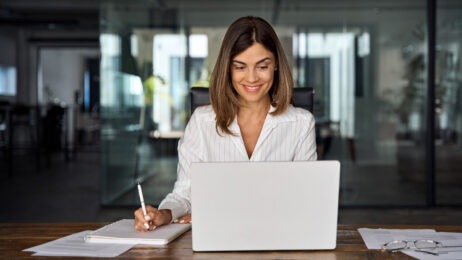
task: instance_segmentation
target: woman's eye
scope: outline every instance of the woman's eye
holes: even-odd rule
[[[236,66],[235,69],[238,70],[243,70],[246,68],[242,66]]]
[[[268,68],[268,66],[259,66],[258,69],[263,70],[269,69]]]

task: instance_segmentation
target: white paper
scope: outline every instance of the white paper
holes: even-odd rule
[[[119,255],[130,249],[134,245],[120,244],[97,244],[85,242],[84,237],[92,231],[83,231],[62,238],[23,250],[23,251],[36,252],[32,255],[41,256],[74,256],[97,257],[114,257]]]
[[[368,249],[382,249],[382,245],[389,242],[396,240],[401,240],[412,241],[420,239],[432,239],[428,237],[432,237],[436,232],[436,231],[432,229],[377,229],[363,228],[359,228],[358,231],[361,235]]]
[[[86,241],[92,243],[94,242],[99,243],[111,243],[134,244],[157,245],[163,245],[167,244],[191,228],[191,224],[171,224],[158,227],[155,230],[147,232],[140,232],[135,230],[134,225],[134,219],[122,219],[101,228],[86,235]]]
[[[422,252],[420,252],[412,250],[408,250],[402,251],[403,253],[408,255],[417,259],[430,260],[439,260],[443,259],[446,260],[451,260],[462,259],[462,247],[460,247],[459,251],[453,251],[458,249],[451,248],[443,249],[437,249],[438,255],[434,255]]]
[[[462,233],[450,232],[436,232],[435,230],[427,229],[376,229],[360,228],[358,230],[362,237],[368,249],[381,249],[382,245],[393,240],[400,240],[411,241],[425,239],[437,241],[442,243],[442,247],[431,250],[423,250],[436,254],[434,255],[429,253],[412,250],[404,250],[401,252],[417,259],[427,259],[431,260],[436,259],[462,259]]]
[[[417,252],[413,250],[407,250],[403,252],[408,255],[414,257],[418,259],[452,259],[450,260],[457,259],[462,259],[462,233],[448,232],[436,232],[436,236],[432,239],[442,243],[443,247],[432,250],[425,250],[431,252],[438,254],[439,255],[432,255],[427,253],[421,252]]]

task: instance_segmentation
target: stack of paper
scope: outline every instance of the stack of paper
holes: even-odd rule
[[[93,231],[84,231],[77,233],[46,243],[22,250],[35,253],[32,255],[43,256],[71,256],[94,257],[113,257],[118,256],[137,244],[164,245],[170,242],[191,228],[191,224],[172,224],[159,227],[153,231],[149,232],[139,232],[134,229],[134,219],[123,219]]]
[[[417,251],[412,248],[409,250],[404,250],[401,252],[418,259],[462,259],[462,233],[448,232],[437,232],[431,229],[379,229],[359,228],[358,230],[362,237],[368,249],[381,249],[383,245],[391,241],[400,240],[408,241],[423,240],[431,240],[440,242],[443,245],[433,250],[427,250]]]
[[[86,235],[85,239],[87,242],[110,243],[135,244],[160,245],[164,245],[169,243],[180,235],[189,230],[191,226],[190,224],[171,224],[158,227],[153,232],[139,232],[134,229],[134,219],[123,219],[103,227]]]
[[[92,257],[114,257],[119,255],[130,249],[134,245],[128,244],[98,244],[85,242],[84,237],[92,231],[84,231],[82,232],[76,233],[53,241],[23,250],[23,251],[34,252],[33,255],[40,256],[69,256]]]

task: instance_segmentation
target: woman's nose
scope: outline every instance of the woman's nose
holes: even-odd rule
[[[254,82],[258,81],[258,76],[257,72],[253,69],[249,69],[246,75],[246,80],[249,82]]]

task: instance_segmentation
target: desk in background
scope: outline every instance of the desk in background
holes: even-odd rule
[[[270,251],[248,252],[225,252],[193,253],[191,241],[192,235],[190,230],[168,245],[156,247],[140,246],[136,246],[118,257],[126,259],[134,258],[139,259],[143,258],[162,259],[225,259],[229,258],[236,259],[350,259],[413,259],[403,253],[393,253],[383,252],[379,250],[368,250],[365,245],[360,235],[357,231],[358,227],[381,228],[386,228],[391,229],[395,228],[406,229],[412,228],[419,229],[431,228],[438,231],[457,232],[462,232],[462,226],[383,225],[338,225],[337,246],[336,250],[318,251]],[[23,249],[38,245],[47,242],[75,233],[86,230],[94,230],[108,223],[0,223],[0,259],[33,259],[37,260],[45,257],[31,256],[31,252],[22,252]]]

